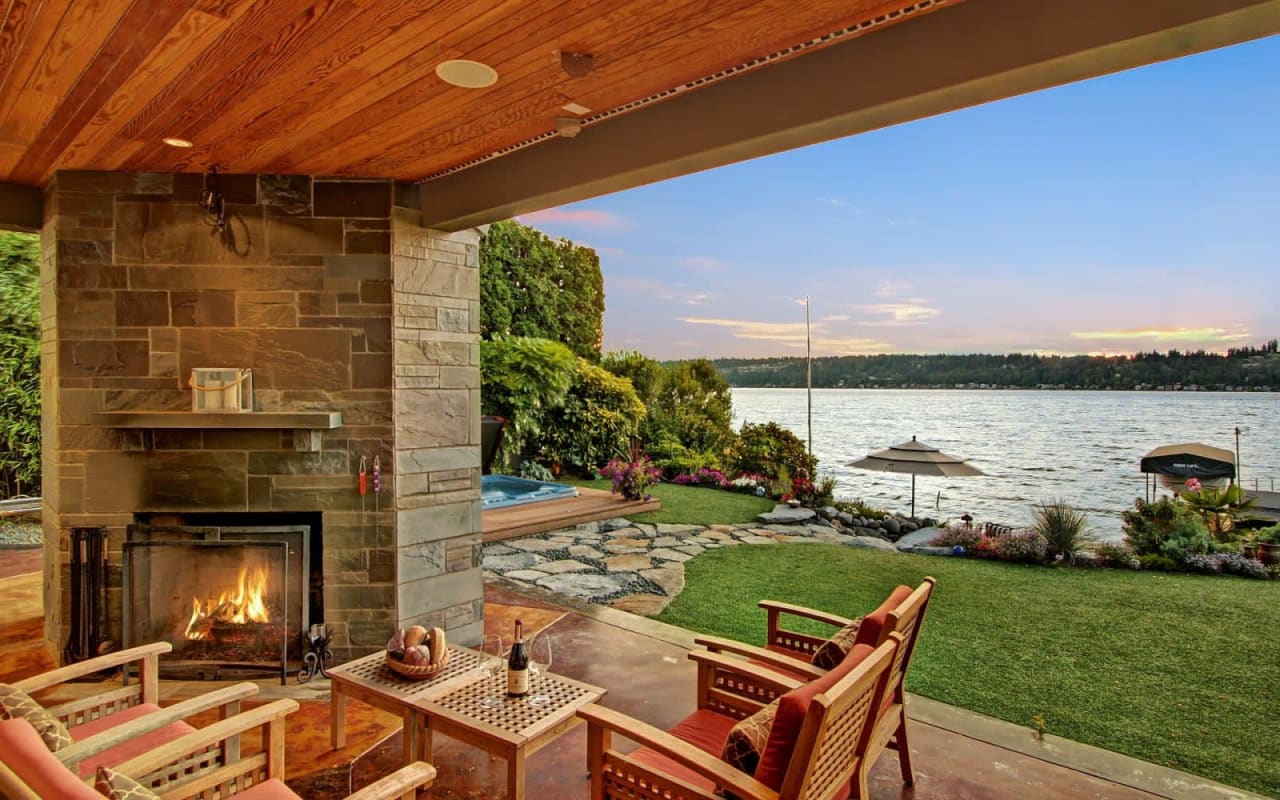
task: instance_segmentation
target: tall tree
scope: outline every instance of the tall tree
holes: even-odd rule
[[[537,230],[513,221],[492,224],[482,239],[480,248],[481,310],[481,335],[484,340],[506,335],[551,339],[565,344],[576,354],[594,362],[599,360],[603,338],[602,323],[604,304],[603,280],[597,255],[593,249],[562,239],[554,240]]]
[[[40,489],[40,324],[39,299],[39,238],[31,234],[0,232],[0,496],[22,493],[38,493]]]

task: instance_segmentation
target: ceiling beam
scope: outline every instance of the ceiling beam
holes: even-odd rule
[[[424,226],[456,230],[728,164],[1160,61],[1280,33],[1280,0],[967,0],[953,7],[742,75],[585,128],[577,138],[552,140],[420,185]]]
[[[37,187],[0,181],[0,230],[39,231],[42,226],[43,216],[43,191]]]

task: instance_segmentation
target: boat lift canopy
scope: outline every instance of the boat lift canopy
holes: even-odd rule
[[[1153,501],[1157,483],[1176,493],[1188,479],[1195,478],[1209,485],[1222,486],[1228,481],[1234,481],[1236,474],[1235,456],[1231,451],[1198,443],[1187,443],[1158,447],[1141,458],[1140,470],[1155,477],[1146,481],[1146,493],[1148,501]]]
[[[1141,458],[1140,468],[1142,472],[1173,476],[1185,479],[1194,477],[1200,479],[1235,478],[1236,472],[1234,455],[1231,451],[1197,443],[1188,443],[1158,447]]]

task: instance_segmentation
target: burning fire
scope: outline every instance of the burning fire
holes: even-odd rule
[[[210,597],[202,604],[198,598],[193,598],[193,611],[185,632],[185,638],[189,640],[201,640],[213,638],[212,626],[216,623],[232,624],[263,623],[271,622],[265,599],[269,574],[266,568],[256,567],[251,570],[247,567],[241,567],[236,588],[222,591],[216,601]]]

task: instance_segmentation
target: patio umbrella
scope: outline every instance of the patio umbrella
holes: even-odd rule
[[[914,435],[912,440],[870,454],[846,465],[856,468],[875,471],[910,473],[912,477],[911,517],[914,517],[915,481],[917,475],[955,477],[984,475],[982,471],[966,463],[962,460],[946,454],[935,448],[919,442]]]

